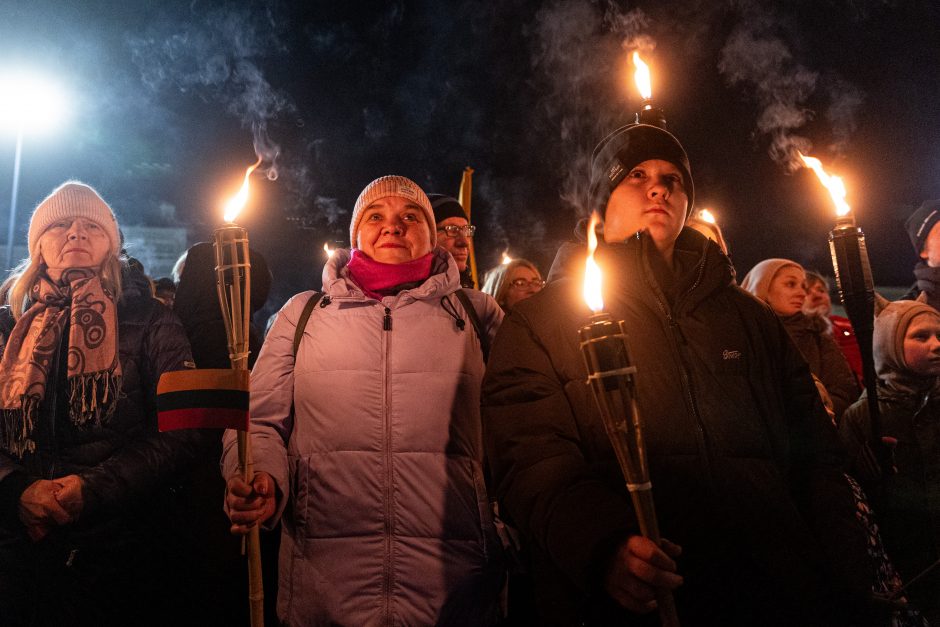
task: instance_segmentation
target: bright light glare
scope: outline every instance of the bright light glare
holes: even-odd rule
[[[6,131],[21,132],[28,134],[50,132],[64,120],[66,114],[65,93],[51,81],[41,76],[28,74],[24,72],[0,72],[0,128]]]

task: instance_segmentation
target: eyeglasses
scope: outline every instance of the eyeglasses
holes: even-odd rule
[[[511,285],[516,288],[523,289],[521,288],[530,287],[541,288],[545,286],[545,281],[538,279],[527,280],[520,278],[511,281]]]
[[[454,238],[461,235],[467,238],[473,238],[477,226],[471,225],[465,225],[461,226],[455,225],[447,225],[445,226],[438,226],[436,230],[445,232],[447,237]]]

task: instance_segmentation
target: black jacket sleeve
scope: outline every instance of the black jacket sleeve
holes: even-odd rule
[[[577,351],[574,333],[568,342],[562,337],[541,338],[534,333],[523,313],[517,311],[505,318],[494,343],[484,383],[483,415],[485,440],[501,507],[529,541],[533,543],[573,582],[587,592],[595,590],[604,576],[607,563],[622,540],[638,529],[630,506],[625,498],[600,478],[585,458],[578,421],[584,419],[590,392],[585,381],[566,381],[555,369],[550,351]]]

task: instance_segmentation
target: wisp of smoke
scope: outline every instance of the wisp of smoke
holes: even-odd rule
[[[742,85],[751,87],[760,110],[756,122],[758,132],[770,138],[768,152],[773,160],[784,165],[791,171],[803,166],[796,151],[806,154],[812,149],[812,141],[796,132],[815,116],[807,103],[817,89],[820,74],[807,68],[796,60],[786,42],[775,33],[777,21],[769,10],[763,10],[758,3],[743,3],[741,21],[729,37],[721,52],[718,69],[730,85]],[[840,153],[847,145],[851,134],[856,128],[855,113],[863,101],[863,95],[857,88],[843,79],[832,76],[825,80],[825,92],[831,102],[826,117],[831,122],[834,140],[830,148]]]
[[[620,67],[624,49],[640,48],[649,51],[655,46],[654,40],[643,32],[649,25],[649,18],[638,8],[624,13],[612,0],[600,7],[592,2],[572,2],[558,1],[544,7],[537,13],[534,26],[533,64],[549,86],[539,103],[549,123],[557,127],[561,150],[567,162],[562,178],[560,197],[577,211],[583,213],[588,205],[589,170],[592,150],[598,141],[613,129],[627,122],[629,117],[622,93],[616,89],[616,69]]]

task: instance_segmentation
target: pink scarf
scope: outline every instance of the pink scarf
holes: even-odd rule
[[[412,261],[399,264],[387,264],[373,260],[359,249],[353,249],[347,267],[350,277],[364,292],[368,296],[377,300],[381,300],[383,296],[393,295],[401,291],[421,284],[430,276],[433,257],[433,252]]]

